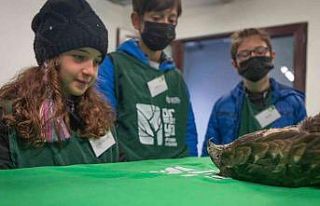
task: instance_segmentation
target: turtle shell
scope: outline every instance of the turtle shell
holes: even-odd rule
[[[216,145],[209,141],[208,146],[208,152],[213,162],[220,170],[220,175],[231,177],[235,179],[265,184],[290,187],[313,186],[320,186],[320,113],[316,116],[307,118],[300,124],[294,127],[290,127],[275,129],[268,129],[246,134],[230,144],[226,145]]]

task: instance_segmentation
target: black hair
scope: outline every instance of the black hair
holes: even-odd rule
[[[138,16],[143,16],[146,12],[155,11],[162,11],[171,8],[177,7],[177,12],[178,16],[180,16],[182,12],[181,4],[181,0],[132,0],[133,11],[138,13],[140,15]]]

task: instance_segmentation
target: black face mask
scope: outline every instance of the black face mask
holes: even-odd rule
[[[256,82],[260,80],[268,74],[268,73],[274,66],[272,62],[272,58],[271,57],[261,56],[255,56],[257,57],[253,57],[240,63],[240,68],[238,69],[238,73],[246,79],[252,81],[252,82]]]
[[[141,34],[142,39],[146,46],[150,49],[154,51],[162,50],[168,46],[175,38],[175,25],[172,24],[160,23],[145,21],[144,28],[144,30]]]

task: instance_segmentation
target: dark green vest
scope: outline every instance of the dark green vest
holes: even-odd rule
[[[118,159],[118,147],[117,143],[112,146],[103,153],[97,158],[92,148],[90,143],[87,139],[81,138],[74,132],[72,132],[72,137],[69,139],[60,143],[46,143],[40,147],[35,147],[28,144],[23,139],[19,137],[15,129],[13,128],[9,128],[8,136],[9,147],[12,164],[12,168],[36,167],[41,166],[57,166],[77,164],[84,164],[101,163],[116,162]],[[5,105],[6,109],[6,113],[11,112],[11,106],[6,103]],[[0,106],[4,107],[3,102]]]
[[[242,106],[241,117],[240,128],[238,137],[240,137],[243,135],[253,132],[263,129],[266,129],[271,127],[271,125],[266,126],[265,128],[261,128],[261,127],[258,121],[256,120],[255,115],[256,115],[266,109],[272,105],[271,92],[267,95],[266,104],[263,108],[260,108],[251,102],[247,96],[246,94],[244,97],[244,101]]]
[[[180,73],[175,69],[167,71],[161,71],[153,68],[122,52],[115,52],[110,54],[115,68],[115,90],[117,102],[117,125],[116,129],[120,146],[120,152],[124,153],[124,159],[128,161],[135,160],[163,158],[174,158],[188,156],[186,141],[187,116],[189,103],[186,86]],[[156,96],[152,97],[147,83],[164,75],[168,89]]]

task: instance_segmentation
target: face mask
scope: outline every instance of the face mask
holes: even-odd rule
[[[168,46],[171,42],[171,41],[175,39],[175,25],[163,23],[159,23],[146,21],[144,25],[144,30],[141,34],[142,39],[146,46],[150,49],[154,51],[162,50]]]
[[[268,73],[274,66],[272,62],[272,58],[271,57],[261,56],[255,56],[257,57],[253,57],[240,63],[240,68],[238,69],[238,73],[246,79],[252,81],[252,82],[256,82],[260,80],[268,74]]]

